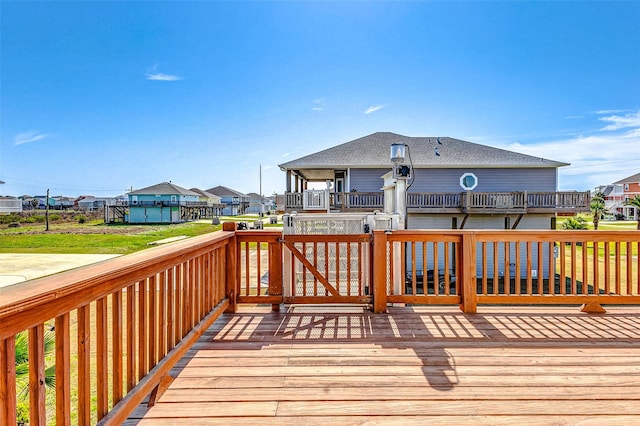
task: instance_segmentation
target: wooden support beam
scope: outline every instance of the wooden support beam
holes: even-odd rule
[[[466,313],[477,313],[477,301],[475,264],[476,254],[476,241],[473,233],[466,233],[463,235],[462,250],[462,264],[459,269],[462,273],[462,281],[461,285],[462,297],[461,310]]]
[[[235,235],[229,239],[226,249],[226,263],[225,267],[226,281],[226,288],[225,292],[229,303],[228,304],[227,313],[235,313],[237,309],[238,279],[239,279],[238,272],[239,268],[238,259],[238,245],[236,236]],[[222,227],[223,231],[235,232],[237,229],[237,224],[234,222],[223,222]]]
[[[376,230],[373,233],[373,248],[371,257],[373,264],[373,291],[374,313],[385,313],[387,309],[387,267],[388,263],[387,252],[387,236],[385,232],[386,231]]]

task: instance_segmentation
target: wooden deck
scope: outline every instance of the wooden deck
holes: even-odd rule
[[[241,307],[238,314],[223,315],[198,341],[170,374],[176,378],[154,407],[139,406],[126,425],[211,424],[305,424],[357,425],[362,424],[520,424],[640,424],[640,307],[607,307],[607,314],[591,315],[578,312],[577,307],[483,307],[477,315],[465,315],[455,307],[419,307],[391,308],[388,314],[373,314],[359,307],[302,306],[289,308],[289,312],[272,312],[269,307]]]

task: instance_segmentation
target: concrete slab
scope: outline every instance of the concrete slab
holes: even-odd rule
[[[76,268],[82,266],[98,262],[118,256],[113,254],[0,254],[0,287],[4,287],[17,284],[29,280]]]

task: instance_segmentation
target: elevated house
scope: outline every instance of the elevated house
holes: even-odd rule
[[[605,203],[605,209],[608,214],[616,218],[620,218],[624,217],[623,212],[624,208],[625,198],[622,184],[611,184],[598,186],[594,190],[595,193],[602,193]]]
[[[406,229],[549,229],[553,227],[552,219],[557,215],[570,215],[589,210],[590,192],[558,191],[558,168],[569,164],[446,137],[409,137],[387,132],[379,132],[281,164],[280,168],[286,173],[285,211],[310,212],[371,212],[375,210],[385,210],[385,198],[398,197],[384,190],[400,182],[405,184],[406,197],[405,205],[390,206],[395,212],[406,216]],[[390,153],[392,143],[406,146],[405,163],[398,165],[409,171],[405,176],[395,176]],[[328,199],[317,195],[314,202],[314,190],[309,190],[309,184],[315,182],[328,184]]]
[[[191,209],[191,217],[196,216],[199,218],[213,218],[222,215],[225,206],[220,196],[216,195],[198,188],[191,188],[190,190],[198,194],[199,194],[199,207]]]
[[[206,192],[217,195],[221,198],[221,202],[225,204],[223,211],[223,215],[234,216],[241,215],[249,211],[250,199],[248,195],[224,186],[218,186],[206,190]]]
[[[188,219],[180,208],[190,205],[196,205],[200,203],[200,195],[197,193],[169,182],[165,182],[128,193],[129,201],[129,206],[128,223],[179,223]]]
[[[54,204],[53,208],[61,210],[70,209],[74,208],[74,203],[75,199],[70,197],[62,196],[55,196],[51,198],[54,200]]]
[[[280,168],[286,173],[285,210],[290,213],[295,212],[288,223],[302,222],[306,214],[323,212],[325,216],[320,221],[326,221],[338,214],[368,214],[380,212],[395,215],[385,226],[395,229],[554,229],[556,215],[574,215],[579,212],[589,211],[590,192],[558,191],[558,169],[569,164],[447,137],[409,137],[387,132],[379,132],[281,164]],[[416,268],[423,270],[422,247],[416,247]],[[493,273],[505,274],[504,253],[497,256],[501,264]],[[541,256],[547,259],[553,254],[545,247]],[[294,233],[313,227],[295,225]],[[325,189],[310,189],[313,183],[322,185]],[[374,223],[360,229],[380,228]],[[406,262],[414,257],[406,250]],[[440,261],[440,271],[445,266]],[[431,260],[429,268],[435,268]]]
[[[222,204],[221,197],[217,195],[208,192],[197,188],[191,188],[190,191],[194,192],[199,195],[199,201],[204,204],[211,206],[220,205]]]
[[[640,173],[638,173],[613,183],[622,187],[623,193],[624,202],[635,197],[636,195],[640,195]],[[625,219],[630,220],[637,220],[638,216],[640,213],[635,207],[624,204],[621,207],[621,211]]]
[[[266,213],[275,210],[274,200],[268,197],[261,196],[256,193],[248,193],[247,196],[249,196],[249,206],[247,212],[252,213]]]

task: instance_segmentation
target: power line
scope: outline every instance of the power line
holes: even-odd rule
[[[585,168],[590,167],[594,167],[604,165],[622,163],[627,162],[636,161],[640,160],[640,158],[636,158],[638,159],[632,159],[616,161],[602,163],[592,164],[588,165],[571,167],[573,169]]]

